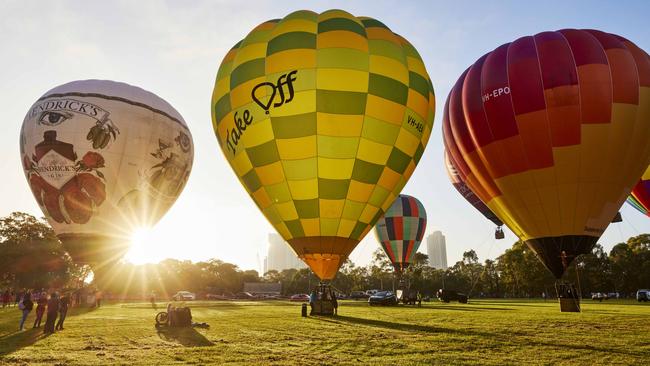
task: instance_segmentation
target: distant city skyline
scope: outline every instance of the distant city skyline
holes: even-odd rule
[[[271,270],[281,271],[285,269],[297,269],[306,268],[306,264],[300,259],[297,256],[288,243],[277,233],[268,233],[268,240],[269,244],[266,257],[264,258],[264,262],[262,270],[262,275]]]
[[[448,269],[446,243],[446,238],[441,231],[435,231],[427,237],[427,253],[429,260],[429,266],[438,269]]]

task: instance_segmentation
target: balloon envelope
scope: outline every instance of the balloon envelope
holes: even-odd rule
[[[650,61],[647,54],[629,41],[615,35],[593,30],[562,30],[525,37],[501,46],[482,57],[464,73],[450,92],[443,120],[445,144],[455,161],[461,161],[474,175],[468,185],[505,224],[532,248],[551,272],[559,279],[576,255],[589,252],[618,210],[647,165],[650,157]]]
[[[354,16],[341,10],[332,10],[319,14],[309,11],[297,11],[282,19],[265,22],[254,29],[226,55],[218,71],[212,99],[213,126],[223,153],[248,193],[273,226],[321,279],[332,279],[341,264],[395,199],[413,172],[427,144],[433,123],[434,95],[424,64],[413,45],[375,19]]]
[[[446,171],[451,182],[455,189],[477,210],[484,216],[498,226],[502,226],[503,222],[481,201],[467,185],[462,178],[460,173],[451,159],[447,151],[445,149],[444,155]]]
[[[166,102],[152,93],[127,84],[102,80],[73,81],[52,89],[39,98],[29,110],[23,122],[20,137],[20,148],[25,175],[38,204],[65,247],[75,261],[83,263],[95,263],[118,258],[124,253],[132,231],[155,224],[174,203],[187,181],[193,163],[193,144],[190,132],[180,114]]]
[[[383,217],[378,220],[375,226],[375,233],[382,247],[388,256],[395,270],[399,272],[407,268],[412,261],[414,256],[418,249],[423,238],[427,222],[426,212],[420,201],[411,196],[401,194],[397,198],[385,213]]]
[[[627,202],[635,208],[646,216],[650,216],[650,167],[648,167],[644,174],[639,181],[635,186],[632,191],[631,195],[627,198]]]

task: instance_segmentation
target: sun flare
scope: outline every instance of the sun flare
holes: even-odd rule
[[[138,264],[151,263],[155,262],[155,254],[153,249],[154,247],[152,240],[152,234],[150,229],[137,229],[131,236],[130,240],[131,244],[129,250],[125,256],[125,260],[126,260],[134,264]]]

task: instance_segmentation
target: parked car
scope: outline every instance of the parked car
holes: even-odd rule
[[[191,301],[196,299],[196,295],[195,294],[188,291],[178,291],[177,293],[172,296],[172,299],[176,301]]]
[[[295,302],[308,302],[309,300],[309,295],[307,294],[295,294],[290,297],[290,301]]]
[[[390,291],[381,291],[377,292],[369,297],[368,300],[369,305],[397,305],[398,302],[395,294]]]
[[[248,292],[239,292],[233,297],[236,299],[247,300],[251,300],[258,299],[258,296],[256,296]]]
[[[637,291],[636,296],[637,301],[641,302],[641,301],[645,302],[650,301],[650,290],[646,289],[641,289]]]
[[[367,299],[370,297],[365,292],[361,291],[352,291],[349,297],[351,299],[357,300],[360,299]]]
[[[465,303],[465,305],[468,301],[468,296],[464,294],[460,293],[457,292],[453,290],[443,289],[439,289],[436,295],[439,300],[443,302],[448,303],[452,301],[457,301],[460,303]]]
[[[211,294],[206,294],[205,296],[206,300],[229,300],[229,297],[223,295]]]
[[[371,296],[381,291],[382,290],[372,289],[370,290],[366,290],[365,293],[366,295]]]
[[[604,293],[597,292],[599,293],[592,293],[592,300],[597,300],[602,302],[603,300],[607,300],[608,298],[608,294]]]

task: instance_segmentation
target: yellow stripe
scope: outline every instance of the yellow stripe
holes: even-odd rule
[[[248,61],[249,61],[266,57],[266,53],[267,43],[253,43],[240,48],[238,53],[233,63],[233,69],[238,66]]]
[[[361,138],[360,141],[357,154],[357,158],[366,161],[377,164],[382,165],[386,164],[392,150],[392,146],[379,143],[363,138]]]
[[[317,134],[330,136],[353,137],[357,137],[361,134],[363,123],[363,115],[354,115],[332,114],[317,112]]]
[[[379,55],[370,55],[370,72],[392,78],[401,82],[407,86],[409,85],[409,71],[404,64],[392,58]]]
[[[402,105],[377,96],[371,94],[367,94],[366,115],[384,121],[401,126],[403,121],[404,112],[406,107]]]
[[[267,57],[265,63],[265,70],[267,74],[282,73],[292,70],[306,69],[311,68],[316,68],[317,64],[317,51],[313,49],[292,49],[279,52]]]
[[[317,89],[326,90],[348,91],[359,92],[368,92],[369,73],[357,70],[343,69],[339,69],[319,68],[317,71]]]
[[[317,22],[309,21],[305,19],[295,19],[281,20],[271,32],[272,36],[269,38],[273,38],[279,35],[287,33],[296,32],[300,32],[317,33]]]
[[[334,159],[318,157],[318,175],[320,178],[333,179],[349,179],[352,175],[353,168],[355,159]]]
[[[364,37],[354,32],[342,30],[338,30],[334,31],[330,31],[323,33],[319,33],[317,37],[317,49],[334,48],[346,48],[359,50],[365,52],[369,50],[367,38]]]
[[[304,159],[317,156],[317,152],[316,135],[290,139],[276,139],[277,148],[281,159]]]
[[[318,15],[318,22],[322,22],[329,19],[336,18],[344,18],[352,20],[358,23],[358,24],[363,25],[355,16],[343,10],[339,9],[332,9],[324,12]]]

